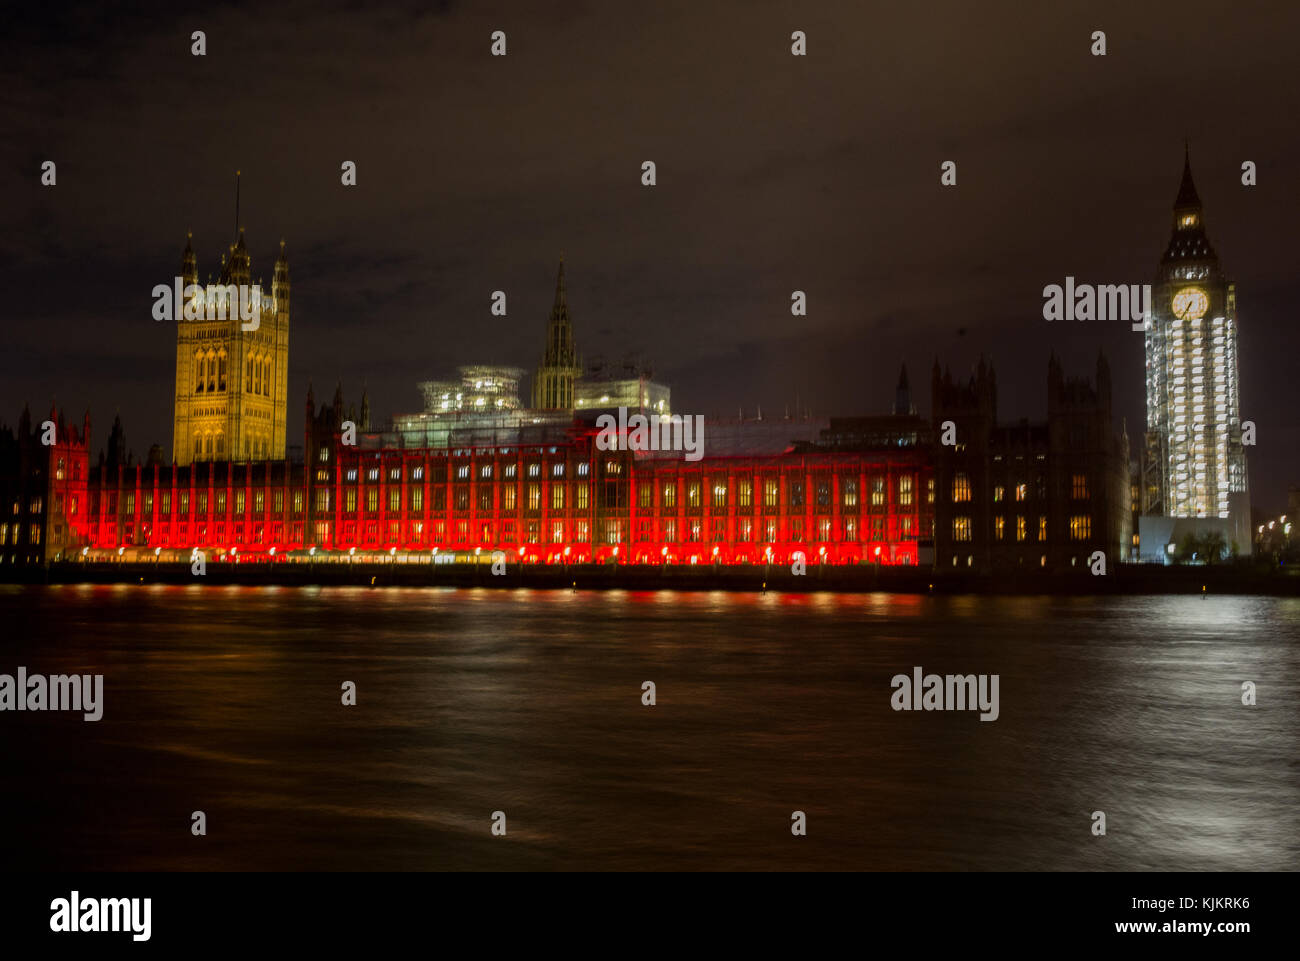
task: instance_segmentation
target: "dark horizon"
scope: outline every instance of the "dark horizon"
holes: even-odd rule
[[[74,422],[89,408],[96,454],[117,411],[138,458],[157,442],[170,455],[176,333],[150,317],[152,288],[176,275],[189,229],[204,280],[234,237],[234,170],[242,169],[241,217],[257,277],[266,279],[284,237],[293,279],[287,443],[300,443],[308,381],[322,400],[340,380],[351,403],[367,384],[375,420],[420,408],[415,384],[474,362],[537,366],[561,251],[578,346],[587,361],[639,352],[671,388],[677,411],[777,418],[797,401],[823,415],[887,411],[900,364],[908,365],[916,406],[926,414],[933,358],[962,373],[983,354],[997,366],[1000,420],[1043,417],[1049,353],[1060,355],[1068,375],[1090,377],[1104,349],[1135,458],[1144,426],[1142,338],[1121,322],[1044,322],[1041,289],[1070,275],[1094,283],[1150,283],[1168,239],[1186,139],[1212,242],[1238,288],[1243,418],[1257,422],[1260,444],[1249,453],[1254,506],[1275,513],[1300,477],[1300,432],[1288,388],[1300,338],[1286,311],[1294,260],[1296,112],[1287,12],[1253,23],[1209,3],[1022,12],[1014,30],[996,13],[869,13],[840,3],[786,12],[776,5],[662,6],[651,23],[619,12],[548,3],[523,12],[465,10],[450,2],[429,13],[422,5],[218,8],[193,17],[157,3],[105,16],[44,10],[4,13],[4,163],[10,187],[0,255],[10,282],[10,340],[0,364],[0,421],[13,424],[26,401],[36,417],[55,399]],[[808,292],[808,317],[790,316],[790,291]],[[939,186],[941,161],[958,162],[958,186]],[[489,295],[506,290],[508,317],[490,317]],[[808,33],[808,57],[790,57],[790,33]],[[657,162],[658,186],[640,186],[641,161]],[[507,32],[508,56],[489,56],[490,34]],[[1092,30],[1107,31],[1107,56],[1089,55]],[[342,161],[356,161],[358,187],[340,186]],[[207,57],[189,55],[193,29],[206,31]],[[1257,163],[1259,186],[1241,186],[1242,161]],[[40,186],[43,161],[57,162],[58,186]]]

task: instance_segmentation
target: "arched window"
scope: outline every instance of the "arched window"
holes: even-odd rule
[[[202,437],[200,434],[196,434],[194,438],[193,449],[193,455],[194,459],[201,459],[202,453]]]
[[[261,376],[262,368],[260,360],[254,358],[254,394],[261,394]]]
[[[245,387],[245,393],[251,393],[253,384],[253,374],[254,362],[251,356],[247,360],[246,368]]]
[[[227,358],[225,352],[221,351],[218,355],[218,391],[226,391],[227,363]]]
[[[270,396],[271,393],[270,388],[271,366],[270,361],[266,360],[264,363],[263,386],[265,396]]]
[[[218,457],[224,456],[224,434],[218,434],[216,438],[216,447],[215,451]]]
[[[207,358],[207,391],[211,392],[216,390],[216,361],[214,352],[209,351]]]
[[[204,360],[202,352],[197,352],[195,359],[195,379],[196,377],[195,392],[202,392],[204,389]]]
[[[213,452],[213,440],[211,435],[205,435],[204,442],[204,455],[210,457]]]

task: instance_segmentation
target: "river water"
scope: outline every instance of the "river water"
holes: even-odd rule
[[[440,869],[1233,870],[1300,869],[1300,599],[1248,597],[1032,597],[411,589],[0,585],[0,674],[104,674],[103,720],[86,723],[80,713],[0,712],[0,805],[7,830],[0,862],[12,869]],[[893,711],[891,677],[923,672],[999,675],[999,718],[985,723],[975,711]],[[207,836],[191,834],[192,812],[205,813]],[[1242,682],[1256,684],[1257,705],[1242,705]],[[807,836],[792,835],[792,812],[804,812]],[[356,684],[356,706],[342,705],[342,684]],[[495,811],[505,813],[505,837],[491,834]],[[643,681],[655,682],[655,705],[643,705]],[[1106,835],[1093,835],[1095,811],[1105,812]]]

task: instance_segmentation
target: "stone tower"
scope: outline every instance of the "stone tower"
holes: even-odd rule
[[[270,298],[263,295],[261,282],[251,283],[251,263],[242,228],[237,229],[237,238],[222,261],[218,283],[199,284],[197,259],[188,239],[181,266],[184,308],[177,322],[176,383],[174,405],[173,459],[179,466],[202,460],[252,460],[283,459],[285,455],[286,410],[290,307],[290,278],[283,240],[274,267]]]

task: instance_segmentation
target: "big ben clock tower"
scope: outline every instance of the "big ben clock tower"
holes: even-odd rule
[[[1225,275],[1205,232],[1202,207],[1192,176],[1187,156],[1174,209],[1172,236],[1160,263],[1152,293],[1152,312],[1145,335],[1147,432],[1142,472],[1142,514],[1179,519],[1202,519],[1205,523],[1177,524],[1178,529],[1214,529],[1223,534],[1225,546],[1249,550],[1249,504],[1245,457],[1241,438],[1235,286]]]

